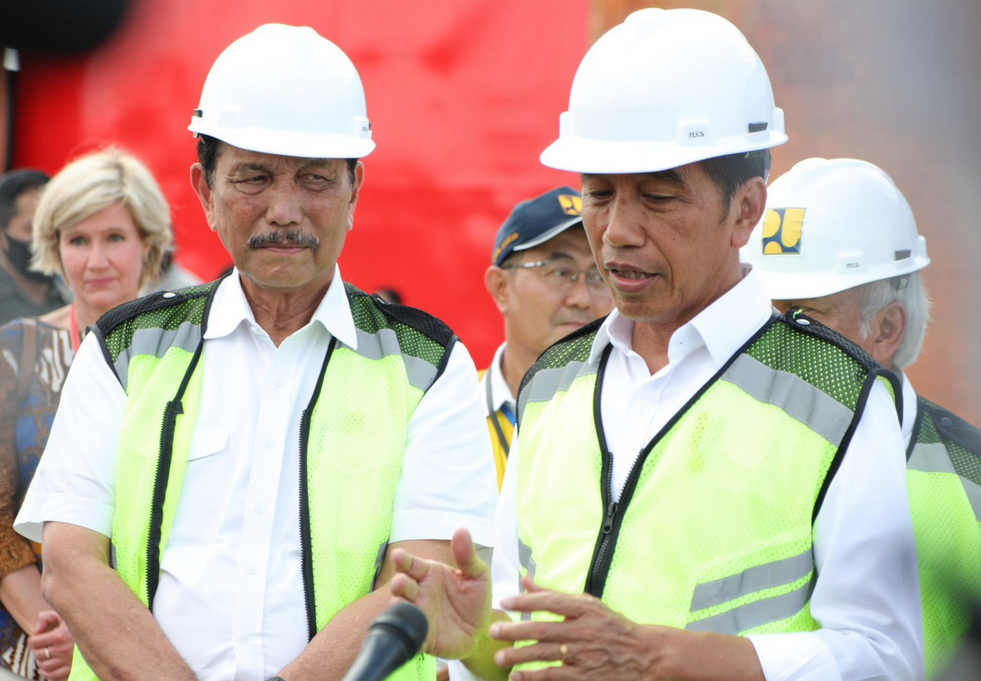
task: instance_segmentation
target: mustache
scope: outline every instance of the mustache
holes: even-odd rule
[[[249,248],[253,250],[271,246],[300,247],[314,249],[318,248],[320,244],[320,238],[294,229],[287,229],[257,234],[253,234],[248,241]]]

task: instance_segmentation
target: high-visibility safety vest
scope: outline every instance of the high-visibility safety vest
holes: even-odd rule
[[[981,431],[941,407],[919,397],[917,401],[917,416],[907,454],[907,476],[910,507],[916,541],[923,614],[924,647],[927,678],[932,678],[945,666],[968,631],[971,618],[970,603],[981,601]]]
[[[811,527],[857,424],[873,384],[880,375],[896,400],[902,400],[896,379],[852,343],[808,317],[791,314],[773,317],[693,397],[640,452],[617,502],[612,500],[612,457],[607,447],[600,412],[602,380],[612,346],[607,346],[600,359],[589,358],[601,319],[549,348],[526,375],[519,394],[517,484],[520,568],[544,588],[591,593],[634,622],[737,635],[815,630],[819,626],[810,613],[809,602],[815,579]]]
[[[356,351],[333,338],[326,350],[316,385],[300,424],[300,518],[302,576],[309,639],[346,606],[371,591],[389,539],[393,503],[401,471],[409,420],[423,396],[443,371],[456,337],[442,322],[421,311],[380,301],[346,284],[358,340]],[[155,294],[115,309],[100,320],[96,328],[106,356],[128,397],[119,440],[116,498],[112,535],[117,574],[151,610],[162,561],[174,521],[201,398],[202,379],[201,356],[208,313],[217,282],[172,293]],[[419,654],[391,677],[400,681],[419,681],[435,677],[435,659]],[[76,649],[71,680],[96,678]]]

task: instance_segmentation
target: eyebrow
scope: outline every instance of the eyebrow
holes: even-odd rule
[[[680,187],[685,187],[687,184],[681,173],[676,169],[668,169],[666,170],[642,173],[635,173],[638,175],[642,175],[649,179],[667,182]],[[589,179],[602,176],[600,174],[590,173],[583,173],[580,177],[583,184]]]
[[[314,167],[325,169],[329,167],[331,159],[311,158],[307,159],[296,159],[297,163],[289,163],[293,171],[303,168]],[[251,172],[272,172],[271,168],[263,163],[253,162],[244,162],[238,165],[234,166],[230,169],[230,173]]]

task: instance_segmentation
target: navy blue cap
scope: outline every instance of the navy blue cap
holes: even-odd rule
[[[556,236],[568,228],[581,224],[582,201],[580,191],[567,187],[560,187],[532,199],[519,203],[498,231],[492,255],[492,263],[499,266],[515,251],[525,250],[541,244]]]

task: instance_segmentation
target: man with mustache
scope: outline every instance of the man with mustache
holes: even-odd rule
[[[613,302],[609,288],[598,271],[582,226],[580,192],[568,187],[560,187],[517,205],[498,231],[492,255],[492,263],[485,272],[485,284],[504,320],[505,341],[496,351],[491,366],[482,373],[481,387],[493,447],[499,486],[503,478],[515,420],[515,397],[522,378],[544,350],[563,337],[610,311]]]
[[[478,543],[489,545],[496,489],[473,361],[445,324],[421,311],[382,302],[343,282],[336,262],[352,225],[366,169],[360,160],[374,149],[361,82],[353,64],[340,49],[308,27],[264,25],[230,45],[213,64],[189,127],[198,138],[198,157],[190,176],[208,220],[236,264],[231,276],[206,285],[152,295],[112,311],[91,330],[75,361],[44,458],[17,522],[18,529],[37,540],[43,522],[45,596],[66,620],[78,645],[72,679],[285,679],[289,681],[339,679],[352,663],[370,622],[391,601],[386,586],[394,572],[389,543],[447,562],[450,533],[459,522],[472,528]],[[406,681],[432,678],[434,660],[419,656],[398,673]]]
[[[34,317],[64,306],[67,302],[52,276],[33,271],[30,267],[31,255],[32,221],[42,188],[50,178],[44,173],[36,170],[20,169],[0,175],[0,325],[19,317]]]
[[[702,11],[645,9],[634,13],[592,45],[577,72],[558,138],[542,155],[544,165],[582,174],[584,228],[600,269],[612,289],[616,311],[550,347],[525,376],[518,397],[517,429],[499,502],[494,560],[495,598],[507,613],[491,610],[488,569],[477,557],[464,529],[453,538],[456,568],[398,551],[392,592],[425,608],[435,632],[425,649],[456,658],[483,678],[520,681],[759,680],[857,681],[922,678],[924,671],[918,583],[895,386],[876,363],[837,334],[801,317],[775,314],[759,277],[740,263],[739,252],[764,212],[770,148],[787,141],[765,68],[743,35],[723,18]]]

